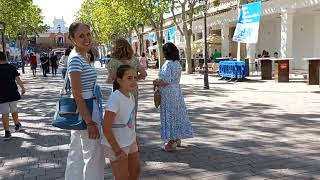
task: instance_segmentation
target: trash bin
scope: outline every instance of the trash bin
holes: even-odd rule
[[[289,60],[290,62],[291,58],[280,58],[278,59],[270,59],[272,60],[276,63],[275,66],[275,81],[280,82],[289,82]]]
[[[319,72],[320,64],[320,58],[305,58],[304,60],[308,61],[308,84],[311,85],[319,85],[319,78],[320,80],[319,76],[320,70]]]
[[[270,58],[259,58],[258,60],[260,61],[261,67],[261,79],[264,80],[272,80],[272,60],[271,62]]]
[[[246,70],[245,75],[246,77],[250,76],[249,62],[249,59],[247,58],[244,59],[245,63],[245,68]]]

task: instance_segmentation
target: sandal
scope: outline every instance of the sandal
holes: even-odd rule
[[[171,140],[169,142],[165,144],[166,145],[162,147],[163,150],[167,152],[171,152],[176,150],[177,144],[175,141]]]

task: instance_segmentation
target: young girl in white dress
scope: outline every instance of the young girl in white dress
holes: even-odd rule
[[[105,136],[102,140],[102,144],[106,145],[106,155],[111,162],[113,176],[114,176],[116,180],[138,180],[140,172],[140,164],[138,148],[136,140],[135,124],[134,120],[135,112],[135,101],[132,92],[134,92],[137,87],[137,72],[129,65],[122,65],[117,69],[116,78],[114,82],[114,91],[109,98],[106,108],[103,125],[103,131]]]

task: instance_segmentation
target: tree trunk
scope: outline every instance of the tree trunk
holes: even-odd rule
[[[161,18],[162,17],[160,21],[160,23],[158,27],[160,28],[157,30],[160,30],[156,32],[157,37],[157,41],[159,54],[159,69],[161,69],[161,68],[165,61],[164,62],[163,47],[163,24],[164,20],[163,18],[163,14],[161,14]]]
[[[160,31],[159,33],[158,30],[156,34],[157,36],[158,51],[159,55],[159,69],[161,68],[165,61],[164,62],[163,48],[162,41],[163,43],[163,38],[162,33],[164,32]]]
[[[186,50],[186,73],[188,74],[192,74],[193,72],[192,62],[191,53],[191,38],[192,34],[191,34],[187,32],[186,31],[184,38],[185,36]]]

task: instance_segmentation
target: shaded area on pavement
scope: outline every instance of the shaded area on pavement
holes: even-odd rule
[[[297,179],[320,179],[320,156],[319,149],[320,129],[320,114],[316,107],[320,102],[318,88],[304,88],[302,83],[276,84],[265,82],[256,84],[251,82],[231,83],[222,82],[210,77],[211,90],[203,90],[201,76],[195,75],[182,75],[182,86],[195,133],[195,138],[183,141],[183,146],[173,153],[168,153],[161,150],[162,142],[160,138],[160,124],[159,109],[154,108],[152,92],[152,81],[156,76],[157,70],[148,70],[149,76],[147,80],[140,82],[140,93],[138,119],[138,132],[141,144],[141,158],[143,162],[142,179],[252,179],[280,178]],[[30,73],[22,78],[26,81],[28,92],[19,105],[21,118],[25,130],[12,135],[16,137],[8,142],[0,141],[0,178],[13,179],[63,179],[69,142],[69,131],[57,129],[51,126],[51,121],[62,84],[62,79],[58,77],[40,77],[32,79]],[[105,84],[106,74],[105,69],[99,69],[99,81],[105,95],[110,93],[110,85]],[[106,165],[105,179],[111,179],[110,165]],[[310,98],[310,94],[316,95]]]

